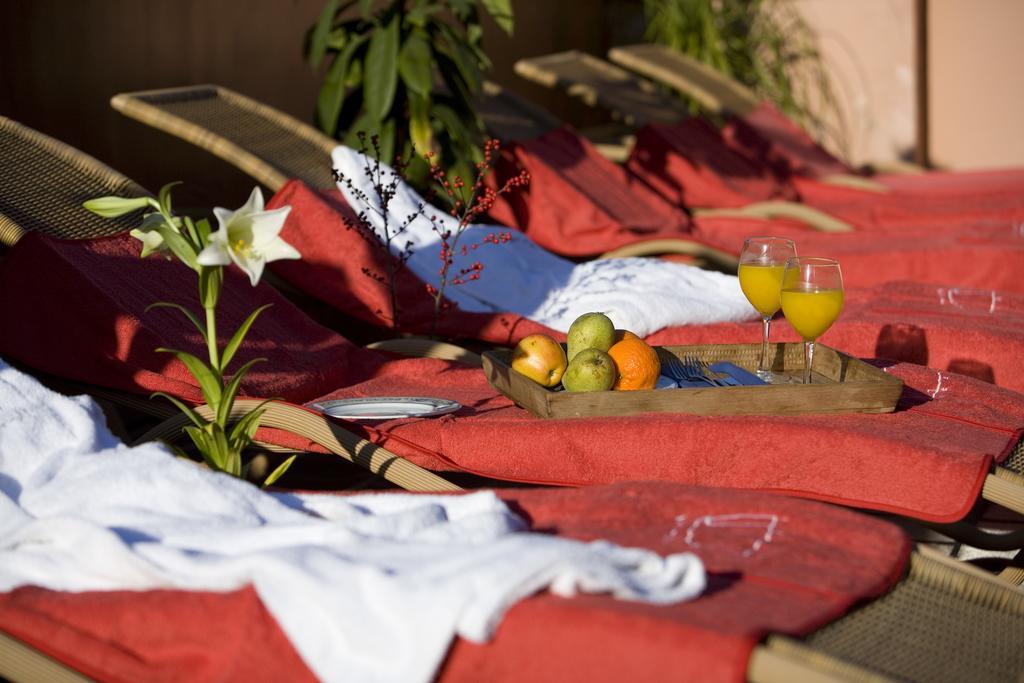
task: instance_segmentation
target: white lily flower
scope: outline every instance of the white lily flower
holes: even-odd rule
[[[292,207],[288,206],[269,211],[264,211],[264,201],[261,191],[257,186],[253,191],[246,203],[235,212],[219,207],[213,209],[219,225],[218,230],[210,235],[208,244],[198,256],[198,263],[207,266],[227,265],[233,262],[248,275],[253,286],[258,283],[266,263],[277,260],[302,258],[298,251],[278,236]]]

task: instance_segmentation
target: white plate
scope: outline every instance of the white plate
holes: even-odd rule
[[[332,417],[346,419],[391,419],[411,417],[430,417],[455,412],[463,406],[457,402],[445,399],[428,397],[368,397],[364,398],[329,400],[310,406]]]

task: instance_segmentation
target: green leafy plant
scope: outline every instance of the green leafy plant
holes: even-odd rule
[[[480,7],[487,12],[505,32],[512,33],[513,19],[510,0],[391,0],[375,9],[373,0],[326,1],[318,22],[307,33],[305,55],[314,69],[330,58],[316,106],[316,123],[326,133],[355,148],[357,130],[378,138],[382,159],[389,163],[398,157],[420,159],[429,151],[439,155],[446,166],[468,178],[472,163],[482,159],[483,128],[474,110],[473,99],[483,83],[481,73],[491,65],[481,46]],[[426,183],[429,170],[420,163],[409,169],[410,180]]]
[[[825,132],[825,121],[829,118],[839,122],[836,130],[827,131],[845,154],[848,144],[833,90],[819,53],[814,33],[791,3],[775,0],[643,0],[647,19],[646,38],[652,42],[667,45],[724,73],[773,103],[789,116],[820,138]]]
[[[207,421],[195,410],[180,400],[163,392],[153,393],[173,402],[192,422],[184,429],[209,467],[236,476],[245,476],[247,472],[241,456],[243,450],[251,444],[269,398],[233,424],[228,424],[233,404],[245,376],[254,365],[267,359],[259,358],[249,360],[229,375],[227,370],[255,320],[268,306],[259,307],[245,319],[222,349],[218,347],[216,310],[222,287],[224,267],[233,263],[248,275],[253,286],[258,283],[266,263],[274,260],[300,258],[299,253],[278,236],[291,207],[265,211],[262,193],[256,187],[245,205],[236,211],[219,208],[213,210],[220,226],[213,232],[209,220],[175,216],[172,211],[171,190],[177,183],[170,183],[161,189],[157,198],[147,197],[132,198],[104,197],[86,201],[84,207],[104,217],[112,218],[146,208],[141,226],[130,233],[143,243],[142,258],[154,253],[175,257],[197,273],[199,300],[205,314],[205,324],[189,309],[179,304],[160,301],[151,305],[146,310],[163,307],[177,310],[198,330],[207,347],[208,363],[185,351],[163,348],[157,350],[175,355],[194,377],[214,418]],[[292,455],[265,479],[263,486],[269,486],[284,474],[294,460]]]

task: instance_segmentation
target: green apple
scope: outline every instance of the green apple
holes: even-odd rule
[[[567,336],[567,357],[570,362],[579,353],[585,349],[592,348],[605,352],[616,342],[616,331],[613,323],[604,313],[596,312],[591,312],[579,316],[570,326]]]
[[[612,358],[605,352],[595,348],[588,348],[581,351],[570,361],[566,370],[562,377],[562,384],[566,391],[575,392],[604,391],[612,388],[617,377],[616,367]]]

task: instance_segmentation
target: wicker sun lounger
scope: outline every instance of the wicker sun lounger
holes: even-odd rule
[[[833,680],[1010,680],[1024,672],[1024,655],[1017,646],[1024,634],[1024,594],[987,574],[924,550],[914,554],[908,574],[891,592],[800,641],[777,635],[753,652],[747,674],[750,681]],[[29,184],[24,175],[44,168],[55,178],[45,202],[35,209],[3,190],[0,195],[5,216],[22,210],[22,222],[7,221],[13,236],[24,234],[28,225],[60,228],[36,212],[57,204],[67,204],[67,224],[83,226],[91,214],[72,210],[81,204],[76,191],[69,200],[65,190],[90,184],[89,195],[143,189],[89,157],[5,119],[0,119],[0,166],[9,179],[18,172],[22,186]],[[307,412],[283,405],[285,412],[274,418],[274,425],[285,429],[294,428],[317,442],[331,442],[339,455],[380,466],[382,458],[388,458],[387,475],[402,469],[399,461],[385,451],[319,419],[319,433],[308,431],[309,417]],[[81,676],[0,633],[0,674],[14,680],[84,680]],[[1019,501],[1012,485],[1014,476],[990,476],[985,495],[994,500]],[[58,236],[89,237],[88,227]],[[18,147],[18,165],[6,164]],[[1024,460],[1024,454],[1018,452],[1013,460]],[[111,223],[104,221],[97,224],[109,228]],[[35,223],[24,216],[37,216]]]
[[[288,146],[285,141],[293,138],[295,126],[305,126],[293,119],[218,86],[197,86],[192,88],[183,88],[116,95],[112,101],[114,107],[125,114],[205,148],[243,169],[260,166],[254,177],[284,176],[285,161],[275,156],[274,149]],[[982,498],[1024,515],[1024,450],[1019,443],[1017,450],[1002,466],[996,467],[986,480]],[[995,550],[1018,548],[1024,545],[1024,531],[999,535],[980,532],[974,524],[960,523],[942,528],[942,533],[958,538],[973,546]],[[311,168],[288,170],[298,178],[313,178],[317,167],[326,168],[329,164],[329,156],[323,151],[319,156],[309,153],[302,157],[310,163]],[[267,139],[259,142],[251,149],[243,146],[256,135],[244,129],[249,125],[259,125],[263,131],[276,120],[284,123],[272,133],[263,132]],[[682,240],[666,246],[676,250],[693,249],[695,244]],[[302,138],[306,140],[320,134],[306,125]],[[529,110],[521,109],[522,118],[529,118]],[[249,124],[253,117],[258,117],[260,121]],[[324,148],[328,143],[327,137],[323,137]],[[245,152],[244,158],[234,150]]]
[[[762,100],[753,91],[717,70],[690,57],[663,45],[641,43],[633,45],[615,47],[609,50],[608,57],[611,61],[657,83],[665,85],[696,100],[704,110],[714,113],[743,116],[756,108]],[[894,173],[915,173],[924,171],[922,167],[906,162],[889,162],[880,165],[872,164],[874,170]]]
[[[123,114],[199,146],[234,165],[276,192],[290,178],[298,179],[315,188],[334,187],[330,173],[330,151],[337,143],[313,128],[289,116],[221,86],[204,85],[118,94],[111,99],[112,106]],[[735,256],[688,239],[641,242],[601,255],[606,258],[674,253],[696,256],[720,268],[736,270],[737,260]],[[802,205],[788,202],[760,202],[741,209],[713,210],[705,213],[765,218],[778,217],[796,218],[825,231],[848,231],[849,225]],[[489,92],[501,101],[492,100],[492,111],[503,112],[495,123],[496,131],[514,131],[519,134],[550,129],[554,120],[546,113],[538,116],[536,107],[524,104],[512,95],[490,87]]]
[[[925,549],[912,554],[908,573],[890,592],[823,627],[801,641],[781,634],[771,636],[751,653],[746,678],[753,683],[827,682],[850,681],[881,683],[888,681],[969,681],[980,683],[1019,680],[1024,671],[1024,653],[1018,645],[1024,636],[1024,594],[974,568],[959,564]],[[16,683],[42,680],[74,683],[91,680],[57,661],[0,631],[0,675]]]
[[[515,66],[516,73],[529,80],[553,88],[560,88],[591,106],[607,109],[615,116],[638,127],[651,123],[672,124],[690,115],[676,100],[661,93],[649,82],[618,66],[592,55],[573,50],[564,52],[519,60]],[[823,182],[874,192],[884,192],[888,190],[886,186],[859,176],[837,175],[823,178]],[[815,211],[819,220],[838,220],[821,211]],[[725,100],[730,106],[742,107],[739,97]]]
[[[141,186],[82,152],[11,120],[0,116],[0,172],[6,180],[0,195],[0,239],[5,246],[11,246],[30,230],[65,239],[78,239],[116,234],[135,227],[132,217],[111,220],[102,218],[84,209],[81,203],[87,199],[105,195],[135,196],[148,194]],[[268,404],[261,424],[304,436],[332,453],[364,467],[398,485],[413,490],[455,490],[459,488],[442,478],[341,428],[335,423],[298,406],[276,402]],[[170,418],[178,412],[163,403],[96,387],[85,387],[57,381],[64,389],[88,391],[103,400],[161,419]],[[259,402],[240,400],[234,405],[238,418]],[[432,355],[445,355],[446,345],[429,349]],[[177,429],[169,438],[180,435]]]

